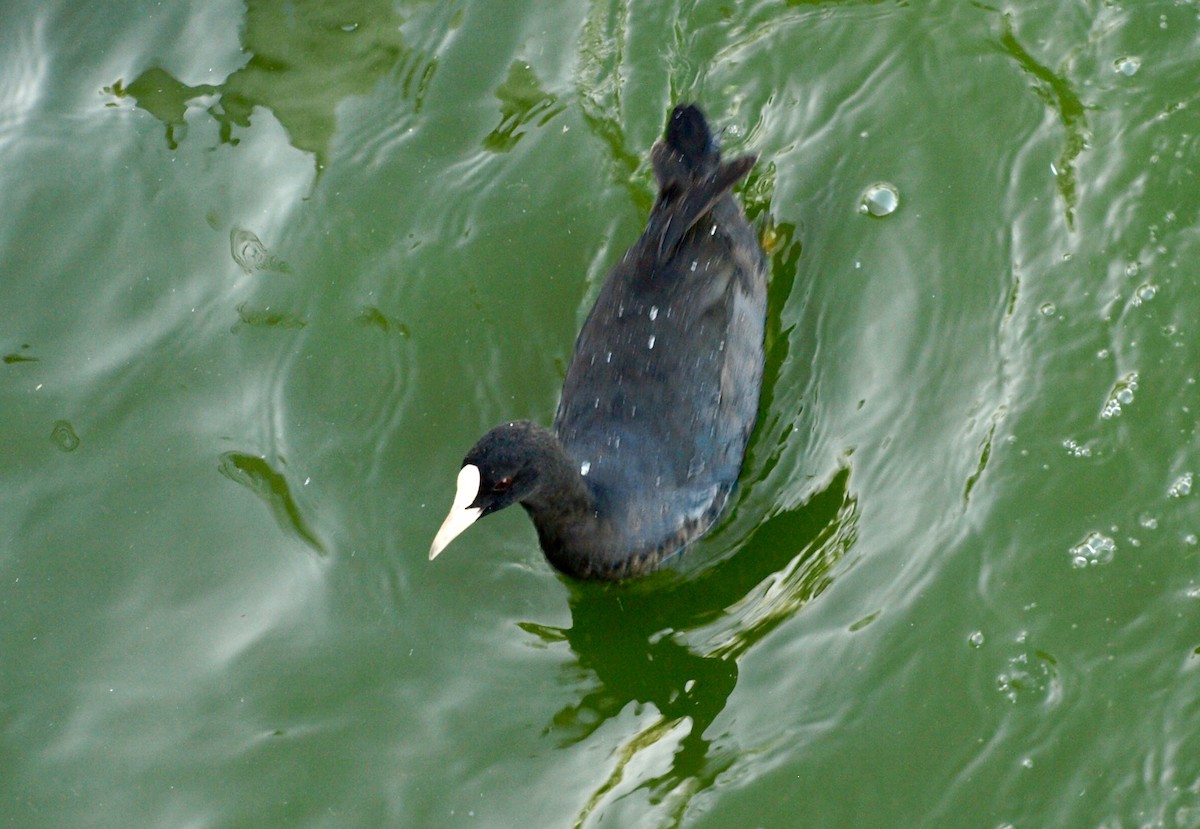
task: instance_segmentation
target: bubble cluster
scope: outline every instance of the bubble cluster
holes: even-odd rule
[[[1114,539],[1098,532],[1091,532],[1082,541],[1071,548],[1070,552],[1072,566],[1080,569],[1101,564],[1107,564],[1112,560],[1117,549]]]
[[[1072,457],[1090,457],[1092,453],[1091,449],[1087,445],[1079,444],[1073,439],[1068,438],[1063,440],[1062,445]]]
[[[1172,498],[1180,498],[1186,496],[1191,492],[1193,480],[1193,472],[1185,472],[1171,484],[1168,490],[1168,496]]]
[[[1122,413],[1122,407],[1132,403],[1138,383],[1138,372],[1134,371],[1129,373],[1117,381],[1107,398],[1102,408],[1100,415],[1102,419],[1109,419],[1118,416]]]
[[[996,676],[997,690],[1011,702],[1016,703],[1021,697],[1045,696],[1051,691],[1055,682],[1055,672],[1053,659],[1039,651],[1031,658],[1028,653],[1022,652],[1009,659],[1005,669]]]

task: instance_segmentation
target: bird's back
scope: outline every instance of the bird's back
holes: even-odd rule
[[[728,189],[752,167],[753,157],[722,164],[702,115],[693,107],[680,107],[673,113],[666,142],[656,146],[653,157],[661,191],[644,234],[611,271],[578,337],[553,427],[568,454],[577,462],[611,528],[604,541],[608,549],[591,551],[618,566],[627,559],[647,561],[649,567],[711,525],[737,479],[756,415],[762,374],[767,265],[755,233]]]

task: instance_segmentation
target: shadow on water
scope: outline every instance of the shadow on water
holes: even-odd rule
[[[1086,115],[1087,108],[1063,71],[1056,72],[1036,59],[1017,36],[1012,13],[985,8],[1000,13],[1001,33],[998,40],[1000,49],[1018,65],[1022,72],[1029,77],[1033,91],[1056,115],[1061,122],[1065,133],[1063,147],[1055,164],[1051,167],[1064,208],[1064,217],[1069,230],[1074,231],[1074,215],[1078,204],[1076,159],[1090,144],[1090,132]]]
[[[650,183],[650,173],[639,152],[632,148],[624,127],[624,116],[622,69],[626,56],[626,44],[630,22],[630,10],[627,3],[591,2],[585,19],[578,47],[578,68],[574,79],[581,114],[589,130],[603,142],[610,154],[608,175],[613,182],[626,188],[634,205],[642,212],[648,213],[654,203],[655,193]]]
[[[738,755],[733,746],[721,746],[711,729],[738,683],[738,658],[830,585],[832,567],[854,540],[858,511],[849,489],[849,471],[845,469],[801,507],[775,514],[758,526],[739,552],[686,579],[670,571],[631,585],[572,584],[572,626],[566,630],[523,622],[521,628],[547,642],[566,642],[578,659],[571,675],[581,669],[587,677],[579,700],[557,712],[547,729],[564,747],[581,743],[631,705],[654,707],[659,716],[623,744],[609,778],[595,790],[574,824],[581,827],[604,803],[640,789],[648,792],[653,803],[664,804],[675,825],[692,796],[708,788]],[[658,752],[636,761],[641,753],[672,739],[678,740],[668,767],[652,778],[639,769]]]
[[[501,123],[483,140],[484,147],[491,152],[500,153],[510,151],[525,134],[524,128],[532,124],[540,128],[565,109],[556,96],[546,91],[528,63],[515,60],[510,66],[507,78],[494,93],[500,103]]]
[[[300,539],[321,556],[327,555],[326,547],[304,517],[303,513],[292,492],[287,477],[266,459],[260,456],[238,452],[226,452],[220,456],[218,470],[223,476],[253,492],[267,505],[280,528]]]
[[[159,67],[149,67],[126,85],[121,79],[103,90],[119,99],[129,98],[165,125],[167,146],[174,151],[185,136],[187,109],[202,98],[216,96],[206,110],[220,126],[220,143],[236,145],[235,129],[248,129],[255,106],[270,110],[286,130],[293,146],[314,155],[318,174],[325,168],[337,126],[337,106],[346,98],[368,94],[385,78],[398,77],[403,96],[419,112],[437,67],[437,59],[405,44],[401,28],[406,19],[388,4],[296,4],[279,0],[248,0],[240,46],[249,59],[219,85],[204,84],[189,86]]]

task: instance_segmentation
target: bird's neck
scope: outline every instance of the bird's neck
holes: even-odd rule
[[[596,494],[587,485],[577,465],[567,454],[558,440],[552,437],[552,442],[539,440],[542,472],[538,488],[520,501],[535,525],[541,546],[547,557],[556,568],[571,575],[581,576],[589,566],[587,551],[603,547],[609,542],[609,527],[602,517]]]

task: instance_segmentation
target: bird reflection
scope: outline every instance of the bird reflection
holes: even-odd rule
[[[711,728],[738,683],[738,657],[829,585],[831,567],[854,540],[858,508],[848,490],[848,470],[844,470],[803,506],[776,514],[758,526],[736,554],[686,578],[668,572],[624,586],[584,583],[572,584],[572,627],[564,630],[525,622],[520,627],[547,642],[567,642],[577,660],[568,670],[584,691],[578,701],[557,712],[546,729],[564,748],[582,743],[631,704],[640,715],[649,705],[658,715],[617,750],[610,778],[596,789],[574,824],[580,827],[603,802],[637,789],[647,790],[653,804],[670,800],[669,808],[678,818],[693,795],[708,788],[737,756],[737,747],[722,743]],[[669,740],[678,741],[667,769],[656,776],[634,779],[633,762],[642,752]]]

